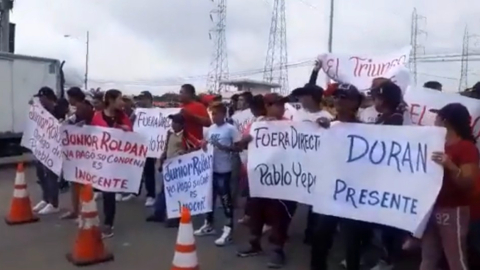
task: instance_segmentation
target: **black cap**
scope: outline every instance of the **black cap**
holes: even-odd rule
[[[167,117],[172,120],[173,123],[184,124],[184,118],[181,113],[176,113],[178,114],[172,114]]]
[[[439,109],[431,109],[430,112],[436,113],[438,116],[450,123],[459,123],[463,122],[469,124],[471,120],[471,116],[468,110],[465,106],[460,103],[452,103],[445,105],[443,108]]]
[[[277,93],[268,93],[264,95],[264,98],[263,98],[266,105],[283,104],[287,103],[289,100],[289,98],[288,97],[284,97],[281,95]]]
[[[139,96],[139,98],[146,98],[152,100],[153,100],[153,94],[152,96],[151,92],[147,91],[142,91]]]
[[[42,87],[35,96],[36,97],[45,97],[51,100],[57,100],[56,94],[55,93],[51,88],[47,87]]]
[[[374,97],[379,97],[386,101],[387,103],[392,104],[397,104],[401,103],[403,99],[403,95],[401,90],[399,86],[393,82],[391,81],[385,81],[376,87],[372,89],[371,90],[371,95]]]
[[[354,85],[350,84],[339,84],[333,93],[334,98],[350,99],[348,100],[362,101],[364,96],[360,93],[360,92]]]
[[[312,84],[307,84],[303,87],[299,88],[293,90],[291,94],[295,97],[306,96],[310,96],[315,100],[320,102],[323,96],[324,90],[322,87]]]

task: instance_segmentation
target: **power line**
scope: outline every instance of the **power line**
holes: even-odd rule
[[[467,89],[468,87],[469,60],[470,61],[471,61],[470,46],[472,39],[480,37],[477,35],[473,35],[469,34],[468,27],[469,26],[466,26],[464,32],[462,49],[461,64],[460,76],[459,85],[459,92],[463,89]]]
[[[214,40],[214,45],[209,74],[207,80],[207,88],[210,93],[220,93],[227,87],[220,82],[229,79],[229,75],[228,60],[226,38],[226,17],[227,7],[226,0],[216,0],[216,7],[211,11],[210,16],[211,21],[214,22],[214,28],[210,30],[209,34],[210,40]]]
[[[411,30],[411,44],[412,48],[410,60],[410,69],[413,75],[413,79],[415,84],[417,83],[417,55],[419,50],[422,50],[424,54],[425,52],[424,48],[423,46],[419,44],[419,42],[418,38],[422,35],[427,35],[426,31],[421,30],[419,27],[419,21],[425,21],[426,23],[426,17],[417,14],[416,8],[415,7],[412,13]]]

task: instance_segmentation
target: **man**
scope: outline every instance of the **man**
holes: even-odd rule
[[[425,83],[424,82],[424,87],[427,88],[439,91],[442,91],[442,84],[437,81],[429,81]]]
[[[201,103],[195,100],[195,96],[196,94],[194,86],[190,84],[185,84],[181,86],[180,93],[180,102],[182,103],[181,108],[181,113],[185,120],[185,132],[188,136],[190,138],[195,141],[194,143],[194,147],[199,147],[203,138],[203,127],[208,127],[212,124],[206,107]]]
[[[302,108],[296,112],[294,116],[293,121],[310,121],[315,122],[319,118],[324,117],[329,119],[333,119],[333,116],[329,113],[321,108],[321,103],[323,98],[323,94],[324,90],[320,87],[316,85],[312,84],[306,84],[304,87],[298,88],[292,91],[292,96],[298,99],[302,106]]]

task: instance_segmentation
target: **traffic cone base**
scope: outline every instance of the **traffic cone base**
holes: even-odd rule
[[[109,253],[107,253],[101,258],[96,259],[98,260],[90,260],[88,261],[76,260],[71,253],[68,253],[66,256],[67,260],[73,264],[77,266],[87,266],[112,261],[114,260],[114,258],[113,254]]]
[[[19,163],[17,167],[17,171],[15,179],[14,190],[10,208],[8,215],[5,219],[6,224],[11,225],[15,225],[26,224],[36,222],[40,219],[34,215],[31,207],[31,203],[27,189],[27,185],[25,179],[23,163]]]

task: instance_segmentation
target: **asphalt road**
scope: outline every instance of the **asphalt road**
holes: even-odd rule
[[[115,256],[115,261],[88,267],[93,270],[114,270],[153,269],[166,270],[170,269],[174,251],[174,247],[177,233],[176,229],[167,229],[159,224],[151,224],[144,221],[149,211],[143,205],[143,198],[131,201],[118,203],[117,216],[114,237],[105,241],[107,245]],[[42,217],[38,223],[15,226],[7,226],[4,222],[0,222],[0,270],[65,270],[78,269],[65,259],[65,254],[72,248],[77,229],[73,221],[67,221],[59,220],[57,215]],[[246,228],[240,226],[235,230],[234,244],[220,249],[213,244],[215,238],[211,237],[196,239],[200,269],[205,270],[251,270],[266,269],[265,265],[267,260],[265,256],[241,259],[236,257],[235,250],[246,243],[248,236]],[[306,208],[300,208],[290,230],[290,239],[286,250],[288,255],[288,265],[282,269],[291,270],[308,270],[309,248],[302,243],[306,216]],[[0,172],[0,212],[4,217],[8,211],[14,185],[15,169],[10,167],[1,167]],[[40,193],[33,167],[29,167],[26,171],[26,178],[33,203],[38,201]],[[341,258],[341,249],[336,247],[331,257],[332,270],[339,270],[338,263]],[[61,194],[61,206],[69,207],[69,194]],[[395,269],[418,269],[408,259],[405,265]],[[200,218],[194,218],[194,225],[197,229],[202,222]]]

